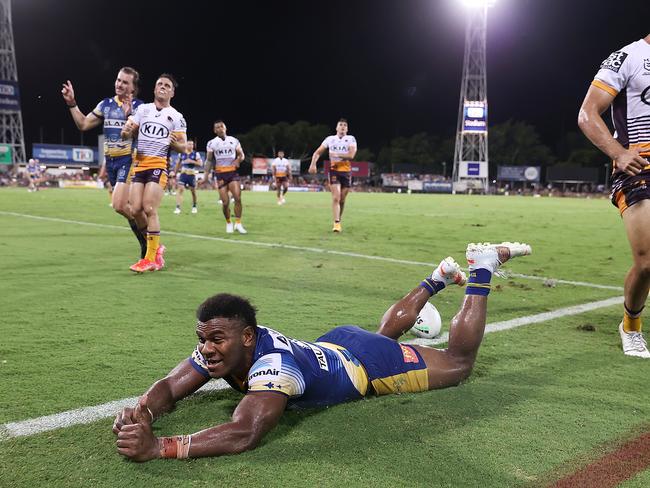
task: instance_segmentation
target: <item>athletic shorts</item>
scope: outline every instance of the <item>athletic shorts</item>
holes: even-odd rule
[[[241,176],[235,171],[229,171],[227,172],[215,173],[217,180],[217,185],[219,189],[226,187],[230,183],[234,181],[239,181]]]
[[[369,380],[376,394],[381,395],[395,393],[417,392],[428,390],[428,379],[427,368],[423,358],[414,347],[400,343],[385,336],[367,331],[355,326],[342,326],[334,329],[317,339],[317,341],[342,346],[361,362],[367,372]]]
[[[629,207],[645,199],[650,199],[650,189],[647,184],[650,180],[650,168],[642,170],[638,175],[631,176],[620,172],[613,175],[611,194],[611,203],[618,208],[621,214]]]
[[[132,181],[134,183],[142,183],[146,185],[148,183],[158,183],[162,188],[166,187],[168,178],[168,174],[166,169],[154,168],[156,169],[148,169],[140,171],[136,171],[133,176]]]
[[[352,177],[350,172],[330,171],[329,176],[329,185],[338,184],[343,188],[347,188],[351,187],[352,181]]]
[[[280,185],[288,182],[288,177],[284,176],[280,177],[276,177],[275,179],[276,181],[276,185]]]
[[[115,157],[106,157],[106,171],[110,184],[114,187],[118,183],[125,183],[128,181],[132,163],[132,159],[130,155]]]
[[[180,184],[184,185],[185,188],[195,188],[196,184],[196,177],[197,176],[188,174],[182,173],[181,173],[178,180]]]

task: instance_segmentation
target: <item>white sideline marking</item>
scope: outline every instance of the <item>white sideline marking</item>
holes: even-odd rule
[[[81,424],[85,424],[113,416],[124,407],[136,405],[139,397],[131,397],[90,407],[86,407],[37,418],[0,425],[0,441],[15,437],[28,436],[60,428]],[[485,333],[497,332],[535,323],[543,322],[557,318],[579,314],[590,311],[623,303],[623,297],[615,297],[607,299],[563,308],[552,311],[489,324],[486,326]],[[403,342],[410,344],[427,345],[434,345],[448,342],[448,332],[440,337],[432,340],[422,339],[414,339]],[[229,387],[225,380],[207,382],[199,391],[209,391],[225,389]]]
[[[238,244],[270,248],[285,249],[366,259],[401,264],[429,267],[434,267],[438,263],[431,263],[368,255],[357,253],[291,245],[278,243],[269,243],[247,240],[242,240],[168,231],[164,231],[162,234],[203,240],[216,241],[231,244]],[[0,215],[21,217],[47,221],[89,226],[130,232],[129,228],[121,226],[63,219],[59,218],[37,216],[12,212],[0,211]],[[548,280],[556,283],[610,290],[623,291],[623,287],[597,284],[592,283],[548,278],[530,275],[512,273],[508,276],[540,281]]]

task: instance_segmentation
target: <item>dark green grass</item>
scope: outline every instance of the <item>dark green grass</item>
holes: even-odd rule
[[[606,200],[590,200],[376,194],[351,194],[341,235],[332,235],[328,194],[289,194],[287,206],[277,207],[273,194],[244,193],[246,236],[226,236],[215,193],[200,192],[200,214],[173,216],[173,199],[166,197],[161,212],[163,242],[169,247],[166,270],[138,277],[127,270],[137,257],[137,245],[129,231],[0,215],[0,254],[2,261],[0,339],[0,424],[137,395],[189,354],[195,344],[193,312],[200,301],[215,292],[226,291],[248,295],[259,308],[259,321],[295,337],[311,340],[336,324],[353,323],[374,330],[384,310],[431,271],[428,266],[394,263],[294,249],[268,248],[168,234],[164,231],[244,241],[276,243],[432,263],[450,254],[462,260],[467,241],[523,240],[533,245],[534,255],[508,266],[518,273],[620,286],[631,261],[620,217]],[[115,454],[109,420],[0,443],[0,486],[126,486],[195,486],[205,484],[249,486],[516,486],[542,479],[583,454],[624,436],[648,416],[649,395],[643,387],[650,365],[624,357],[619,350],[616,328],[621,310],[612,308],[486,336],[473,377],[458,388],[412,395],[376,398],[319,411],[288,414],[258,450],[235,457],[185,462],[126,463]],[[620,291],[564,285],[549,288],[536,280],[499,280],[490,298],[489,323],[620,295]],[[1,190],[0,211],[125,227],[122,218],[111,212],[104,193],[92,191],[49,191]],[[239,397],[233,392],[215,392],[190,399],[157,425],[160,434],[188,433],[227,419]],[[462,289],[449,289],[434,300],[447,322],[462,299]],[[583,324],[595,325],[595,333],[577,329]]]

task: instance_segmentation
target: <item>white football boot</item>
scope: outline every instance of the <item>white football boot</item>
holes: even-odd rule
[[[180,207],[176,207],[175,211],[174,209],[174,214],[181,214],[181,209]]]
[[[193,206],[191,212],[193,214],[199,213],[198,212],[198,208],[195,206]]]
[[[234,227],[235,230],[241,234],[247,234],[247,232],[246,230],[241,223],[236,223]]]
[[[230,223],[226,223],[226,233],[230,233],[229,234],[234,232],[234,225],[231,221]]]
[[[507,261],[516,257],[529,255],[533,252],[530,245],[522,243],[516,243],[504,242],[499,244],[481,243],[471,243],[467,245],[466,256],[470,271],[476,269],[480,268],[489,270],[493,274],[501,275],[498,268]]]
[[[619,333],[621,338],[623,351],[625,355],[646,358],[650,358],[650,351],[648,350],[646,341],[641,332],[626,332],[623,328],[623,321],[619,325]]]
[[[446,287],[451,284],[455,284],[461,286],[465,285],[467,280],[465,273],[461,269],[458,263],[451,257],[447,257],[441,261],[439,265],[435,268],[430,277],[434,281],[444,283]]]

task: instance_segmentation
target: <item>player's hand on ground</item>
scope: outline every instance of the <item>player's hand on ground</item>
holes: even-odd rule
[[[143,462],[160,457],[159,440],[154,436],[151,425],[147,423],[136,423],[124,425],[118,434],[116,444],[118,453],[136,462]]]
[[[70,80],[68,80],[64,83],[63,83],[61,92],[65,102],[69,105],[74,105],[76,104],[75,100],[75,96],[74,89]]]
[[[616,168],[629,175],[635,175],[641,172],[641,170],[650,163],[639,155],[639,151],[635,149],[628,149],[615,158],[615,162]]]
[[[118,435],[124,426],[139,423],[151,425],[153,422],[153,415],[147,405],[148,398],[146,394],[142,396],[135,408],[125,407],[115,418],[113,426],[113,432]]]

